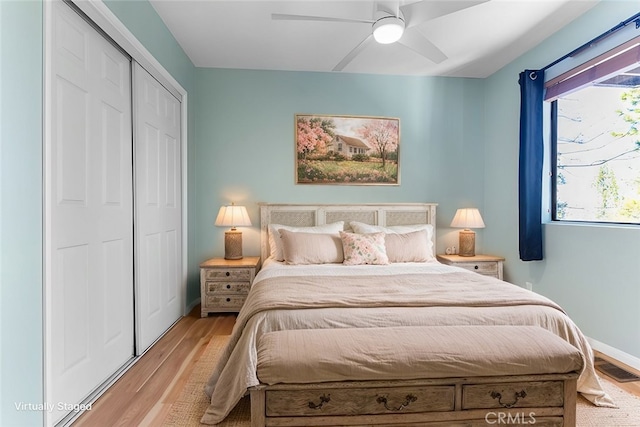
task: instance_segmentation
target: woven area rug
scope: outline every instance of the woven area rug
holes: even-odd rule
[[[205,426],[200,424],[200,420],[208,405],[209,401],[203,390],[204,386],[217,359],[220,352],[228,341],[228,336],[214,336],[211,340],[201,358],[196,364],[190,377],[180,394],[179,398],[173,405],[163,425],[168,426]],[[608,380],[603,380],[603,386],[620,408],[602,408],[594,406],[581,396],[578,396],[577,409],[577,427],[640,427],[640,398],[624,391]],[[220,427],[250,427],[250,402],[246,396],[236,407],[223,423],[219,424]]]
[[[188,380],[176,401],[172,406],[163,426],[206,426],[199,422],[210,402],[204,391],[204,387],[220,354],[228,342],[229,336],[225,335],[214,335],[210,341],[206,349],[196,364]],[[250,400],[246,396],[220,425],[222,427],[250,427]]]

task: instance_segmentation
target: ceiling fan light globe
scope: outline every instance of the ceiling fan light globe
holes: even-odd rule
[[[376,41],[381,44],[390,44],[399,40],[402,36],[405,28],[405,24],[403,20],[394,16],[387,16],[376,21],[373,25],[373,36]]]

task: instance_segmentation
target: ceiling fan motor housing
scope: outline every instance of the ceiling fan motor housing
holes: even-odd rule
[[[373,35],[376,41],[381,44],[390,44],[399,40],[402,36],[405,28],[405,21],[399,17],[391,15],[387,15],[380,18],[373,23]]]

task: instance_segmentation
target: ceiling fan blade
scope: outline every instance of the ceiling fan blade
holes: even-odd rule
[[[333,68],[333,71],[341,71],[361,52],[374,40],[372,34],[366,38],[351,51]]]
[[[372,24],[376,21],[371,20],[357,19],[344,18],[330,17],[317,16],[301,15],[283,14],[273,13],[271,16],[273,20],[291,20],[314,21],[336,22],[355,23],[363,23]]]
[[[489,0],[471,0],[449,1],[439,1],[423,0],[417,2],[400,6],[400,9],[404,16],[406,28],[421,24],[429,20],[456,12],[484,3]]]
[[[423,56],[434,63],[439,64],[448,58],[440,49],[427,39],[419,32],[414,29],[413,31],[406,31],[398,43],[403,45]]]

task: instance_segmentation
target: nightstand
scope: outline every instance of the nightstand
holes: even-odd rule
[[[447,255],[441,254],[437,256],[437,260],[444,264],[460,267],[484,275],[495,277],[503,281],[503,266],[504,258],[490,255],[476,255],[472,257],[464,257],[457,255]]]
[[[200,264],[201,290],[201,317],[206,317],[211,312],[238,312],[245,302],[255,276],[260,267],[260,257],[245,257],[238,260],[229,260],[222,258],[212,258]]]

